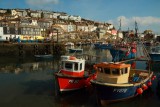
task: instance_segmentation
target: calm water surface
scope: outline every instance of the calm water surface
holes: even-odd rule
[[[57,71],[59,67],[59,59],[57,58],[52,59],[54,60],[36,60],[33,58],[18,58],[0,57],[0,107],[95,107],[99,106],[97,103],[95,94],[94,90],[82,90],[71,93],[66,93],[61,95],[57,93],[57,87],[55,81],[55,79],[53,73]],[[148,92],[143,95],[134,98],[126,101],[114,103],[108,105],[104,105],[102,106],[111,107],[160,107],[160,96],[156,93],[159,92],[160,94],[160,88],[159,91],[156,87],[157,85],[157,81],[156,79],[153,83],[152,88]],[[96,55],[100,55],[101,56],[101,60],[106,61],[111,61],[112,59],[108,50],[99,50],[91,49],[92,51],[88,51],[90,50],[90,48],[86,47],[84,47],[84,52]],[[135,63],[137,68],[146,69],[147,66],[145,62],[143,62],[139,61]],[[157,75],[160,70],[160,63],[154,63],[152,68]]]

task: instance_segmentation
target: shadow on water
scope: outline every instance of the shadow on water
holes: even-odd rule
[[[53,91],[54,90],[56,90],[54,88],[53,79],[49,79],[51,80],[42,81],[44,80],[29,81],[21,84],[25,86],[25,89],[24,94],[30,95],[28,94],[40,95],[44,95],[44,94],[49,96],[54,94]]]
[[[98,106],[96,101],[94,92],[92,90],[80,89],[82,90],[78,90],[70,92],[62,93],[58,93],[56,97],[55,98],[56,102],[61,105],[59,106],[61,107],[72,107],[70,106],[75,107],[96,107]]]

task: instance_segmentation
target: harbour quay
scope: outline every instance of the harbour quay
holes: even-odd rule
[[[64,44],[60,43],[0,43],[0,56],[4,57],[2,56],[17,57],[25,57],[37,55],[52,54],[54,55],[59,54],[64,54],[65,52]]]

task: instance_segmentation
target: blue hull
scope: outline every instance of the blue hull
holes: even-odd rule
[[[101,49],[111,49],[112,47],[112,45],[110,44],[103,44],[98,47]]]
[[[137,88],[141,87],[140,85],[132,86],[114,86],[99,84],[95,82],[91,81],[91,82],[93,86],[94,88],[95,86],[97,97],[97,99],[102,101],[106,101],[110,102],[123,100],[128,99],[134,97],[138,95],[137,90]]]
[[[83,49],[69,49],[70,54],[71,53],[78,52],[83,52]]]
[[[98,44],[94,44],[95,48],[104,49],[111,49],[112,47],[112,45],[110,44],[102,44],[96,43]]]
[[[110,49],[110,52],[112,57],[112,61],[120,61],[124,60],[131,59],[135,58],[135,53],[131,52],[126,56],[126,52],[121,50]]]
[[[152,60],[155,61],[160,61],[160,54],[149,54]]]

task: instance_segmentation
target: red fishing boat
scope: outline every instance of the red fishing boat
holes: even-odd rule
[[[84,69],[86,68],[85,64],[85,60],[80,58],[77,58],[73,56],[61,56],[61,69],[60,71],[55,73],[55,76],[58,84],[59,90],[60,92],[76,90],[87,87],[91,86],[90,81],[91,79],[95,79],[96,77],[96,73],[87,68],[88,69]]]

